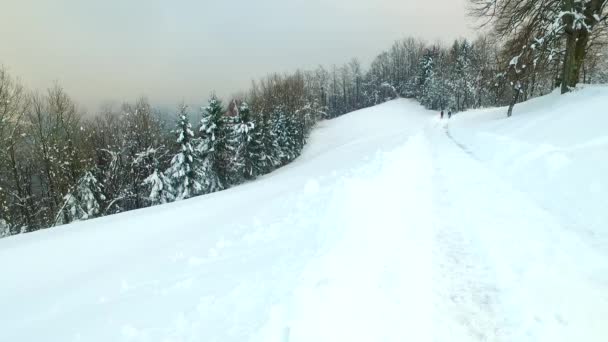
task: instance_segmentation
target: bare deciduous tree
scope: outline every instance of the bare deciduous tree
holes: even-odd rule
[[[606,22],[608,18],[607,9],[608,0],[477,0],[470,0],[470,13],[474,16],[487,20],[481,25],[492,25],[495,34],[505,39],[522,38],[521,44],[524,49],[531,49],[533,55],[538,52],[551,51],[544,56],[554,58],[556,53],[562,54],[561,89],[563,94],[576,86],[580,79],[580,74],[587,55],[595,40],[600,39],[607,28]],[[563,50],[551,49],[556,46],[556,41],[566,40],[563,44]],[[541,57],[536,54],[535,59]]]

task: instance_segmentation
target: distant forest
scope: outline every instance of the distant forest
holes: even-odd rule
[[[387,50],[380,53],[365,70],[356,58],[342,66],[270,75],[256,82],[241,97],[222,100],[212,95],[206,107],[194,109],[183,103],[175,109],[174,123],[168,125],[145,97],[118,108],[102,108],[92,117],[79,111],[77,103],[57,84],[42,93],[27,90],[4,68],[0,68],[0,236],[29,232],[54,226],[185,199],[229,188],[268,173],[294,160],[301,152],[312,129],[317,122],[400,97],[415,99],[428,109],[458,112],[473,108],[507,105],[510,116],[516,103],[560,89],[564,94],[580,83],[608,83],[608,64],[606,56],[607,0],[576,1],[572,0],[539,1],[535,0],[470,0],[471,15],[480,19],[486,33],[473,41],[461,38],[449,45],[431,44],[412,38],[397,41]],[[192,123],[194,112],[203,119]]]

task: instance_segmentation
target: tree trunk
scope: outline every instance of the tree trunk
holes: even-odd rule
[[[532,98],[534,97],[534,94],[536,86],[536,78],[537,74],[536,69],[533,73],[531,82],[531,86],[529,88],[529,97]]]
[[[354,109],[359,109],[362,107],[360,103],[360,77],[357,76],[356,81],[356,94],[355,98],[356,104],[356,108]]]
[[[28,196],[25,193],[22,187],[19,175],[19,172],[15,154],[14,144],[12,141],[9,150],[10,160],[11,164],[11,168],[12,174],[18,197],[17,199],[23,221],[21,223],[27,227],[27,229],[31,229],[31,216],[28,210],[28,205],[26,202]]]
[[[561,88],[562,81],[561,79],[562,73],[559,68],[559,66],[561,63],[561,57],[558,57],[557,63],[555,68],[554,69],[554,84],[553,89],[560,88]]]
[[[562,76],[561,93],[563,94],[568,92],[572,89],[576,87],[580,79],[580,74],[584,60],[586,56],[589,39],[589,31],[585,28],[574,24],[574,19],[573,15],[567,15],[563,17],[567,39],[566,44],[566,49],[563,67]],[[598,12],[601,7],[601,3],[606,0],[595,0],[590,2],[586,8],[584,14],[587,18],[585,21],[588,26],[592,26],[595,22],[594,14]],[[573,12],[575,11],[575,0],[564,0],[563,10]]]
[[[507,116],[507,117],[511,117],[512,115],[513,109],[515,105],[518,101],[520,93],[520,90],[514,87],[513,89],[514,93],[512,97],[512,99],[509,105]]]
[[[582,79],[583,84],[586,84],[587,82],[587,72],[585,63],[583,62],[582,68],[583,76],[583,81]]]
[[[578,82],[579,83],[581,70],[583,69],[584,62],[587,54],[587,49],[589,41],[589,37],[590,35],[588,30],[584,29],[579,33],[575,49],[575,63],[573,72],[574,72],[573,76],[571,80],[572,82],[571,87],[575,87]]]
[[[563,67],[561,92],[563,94],[568,92],[572,89],[576,87],[580,79],[580,74],[587,51],[587,45],[589,37],[589,33],[584,29],[582,30],[577,30],[568,35],[567,40],[565,58]]]
[[[561,93],[563,94],[569,92],[569,87],[571,83],[571,79],[575,56],[575,50],[578,30],[574,26],[574,19],[573,15],[564,15],[562,20],[565,27],[564,29],[567,38],[564,59],[562,68],[561,87]],[[562,11],[572,13],[574,10],[574,0],[563,0],[562,5]]]
[[[561,87],[561,92],[562,94],[566,93],[570,91],[570,86],[572,82],[571,78],[573,74],[574,64],[575,58],[576,36],[576,31],[567,34],[567,38],[565,55],[563,64],[562,68]]]

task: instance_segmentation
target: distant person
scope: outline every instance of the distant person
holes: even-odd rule
[[[448,119],[451,118],[452,112],[450,109],[448,112]]]
[[[442,110],[440,114],[440,118],[443,119],[444,115],[444,111]]]

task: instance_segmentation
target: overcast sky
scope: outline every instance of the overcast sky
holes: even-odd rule
[[[200,104],[214,90],[221,96],[228,96],[239,90],[247,89],[251,81],[271,72],[282,72],[322,65],[341,64],[356,56],[366,66],[380,51],[389,47],[394,40],[409,36],[420,37],[428,41],[447,40],[473,35],[465,17],[465,0],[173,0],[2,0],[0,16],[0,62],[32,89],[45,89],[56,79],[75,100],[94,113],[102,102],[121,102],[145,95],[155,104],[171,106],[181,101]]]

